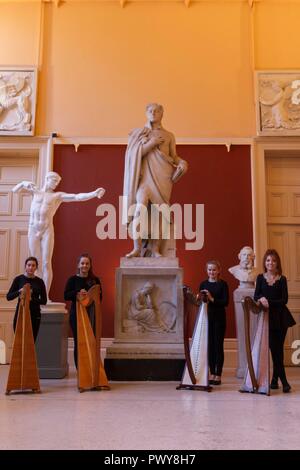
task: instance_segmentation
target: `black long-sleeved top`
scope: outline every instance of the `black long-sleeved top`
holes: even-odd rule
[[[278,329],[287,328],[294,325],[296,323],[286,305],[288,301],[288,295],[287,280],[285,276],[281,275],[279,279],[272,285],[268,284],[264,274],[259,274],[257,278],[254,296],[254,300],[258,301],[261,297],[265,297],[268,301],[269,305],[269,323],[270,329]]]
[[[94,285],[100,285],[100,300],[102,300],[102,289],[100,281],[98,277],[93,278],[93,279],[76,275],[74,275],[69,278],[65,287],[64,296],[65,301],[66,299],[71,301],[70,315],[76,315],[76,305],[77,295],[83,288],[87,291]]]
[[[27,283],[29,283],[31,287],[31,295],[30,306],[29,304],[31,314],[36,316],[40,315],[40,305],[45,305],[47,302],[47,295],[45,285],[43,280],[37,276],[33,277],[28,277],[23,274],[18,276],[14,279],[6,297],[9,301],[14,299],[19,296],[19,290]],[[17,304],[16,313],[18,310],[20,299],[19,299]]]
[[[207,279],[201,283],[199,287],[199,291],[206,289],[210,292],[214,300],[213,302],[208,302],[208,317],[209,321],[214,321],[218,323],[226,323],[226,313],[225,308],[228,304],[229,300],[229,295],[228,286],[226,282],[221,279],[215,282],[212,282]]]

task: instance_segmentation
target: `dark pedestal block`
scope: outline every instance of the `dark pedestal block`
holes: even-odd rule
[[[49,304],[43,308],[41,319],[41,324],[36,344],[37,358],[39,373],[39,377],[43,379],[57,379],[64,378],[68,373],[68,364],[67,360],[68,346],[68,316],[64,304],[53,303],[52,306]]]
[[[185,361],[184,359],[118,359],[106,358],[104,362],[106,372],[109,380],[124,381],[180,381],[182,377]]]

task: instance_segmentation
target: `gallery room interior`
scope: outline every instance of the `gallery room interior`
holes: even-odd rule
[[[300,105],[299,30],[300,0],[0,0],[0,347],[0,450],[74,449],[78,450],[171,449],[299,449],[300,387]],[[272,299],[259,302],[273,286],[287,282],[288,298],[282,304],[295,321],[284,325],[279,358],[272,316]],[[221,367],[213,364],[213,311],[219,312],[216,290],[196,296],[201,282],[206,280],[228,287],[221,333],[218,328]],[[29,322],[31,326],[34,286],[26,293],[21,284],[11,297],[13,280],[43,278],[47,300],[39,299],[37,337],[26,343]],[[150,212],[156,204],[174,204],[168,240],[161,235],[162,214],[158,236],[150,236]],[[127,222],[136,221],[145,206],[148,234],[132,240],[124,223],[124,194],[134,206]],[[260,314],[249,313],[250,325],[247,331],[245,296],[254,297],[260,307]],[[22,386],[30,354],[36,371],[35,385]],[[91,366],[100,374],[86,387],[82,371]],[[92,318],[89,310],[92,300],[85,291],[98,285],[97,293]],[[255,281],[260,272],[268,287],[259,295]],[[93,282],[70,288],[71,284],[86,277],[87,268]],[[274,253],[268,255],[275,267],[269,266],[265,253],[270,248],[280,255],[282,270]],[[9,383],[14,364],[20,374],[16,382]],[[249,251],[250,265],[243,265],[243,248]],[[37,258],[38,266],[26,267],[28,258]],[[194,368],[192,343],[200,360]],[[19,316],[15,336],[13,326],[16,307]],[[239,266],[248,277],[240,278],[234,267]],[[79,365],[74,363],[74,333]],[[202,332],[197,340],[196,321]],[[252,368],[256,374],[257,388],[253,381]]]

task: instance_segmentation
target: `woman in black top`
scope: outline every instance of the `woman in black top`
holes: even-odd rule
[[[38,260],[34,257],[28,257],[25,262],[25,273],[18,276],[14,279],[6,297],[10,301],[20,296],[23,286],[28,283],[30,284],[31,288],[30,312],[34,339],[36,341],[40,325],[41,315],[40,305],[45,305],[47,302],[47,295],[45,285],[43,280],[34,274],[38,267]],[[15,332],[17,322],[20,299],[19,297],[18,301],[13,322],[13,328]]]
[[[210,374],[211,374],[209,382],[210,384],[219,385],[221,384],[221,378],[224,359],[224,345],[223,347],[226,325],[226,315],[225,308],[228,304],[229,297],[227,284],[224,280],[220,279],[220,275],[221,267],[219,262],[215,260],[207,262],[206,264],[208,279],[202,282],[201,283],[199,289],[201,294],[206,296],[206,299],[208,303],[208,329],[209,333],[208,344],[208,351]]]
[[[74,341],[74,362],[77,369],[77,357],[78,353],[77,344],[77,327],[76,304],[78,293],[84,299],[87,295],[88,290],[94,285],[100,285],[100,300],[102,300],[102,293],[101,284],[99,278],[94,275],[92,268],[92,259],[88,254],[84,253],[78,258],[77,269],[77,274],[70,277],[67,282],[64,293],[64,300],[71,300],[70,317],[70,325],[73,333]],[[95,321],[93,309],[91,307],[88,311],[92,327],[95,333]]]
[[[289,310],[286,305],[288,301],[288,294],[287,281],[286,277],[282,275],[281,261],[277,251],[273,249],[266,250],[263,260],[263,265],[264,273],[257,276],[254,300],[262,304],[265,308],[269,308],[269,342],[273,363],[273,375],[271,385],[271,389],[278,389],[278,377],[281,380],[284,393],[288,393],[291,388],[287,380],[284,367],[284,342],[288,327],[293,326],[295,322]]]

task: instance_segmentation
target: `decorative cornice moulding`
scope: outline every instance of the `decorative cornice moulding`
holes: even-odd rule
[[[99,3],[118,2],[123,9],[127,4],[132,3],[143,2],[154,3],[183,3],[187,8],[193,3],[208,3],[212,4],[217,3],[221,4],[222,3],[244,3],[248,4],[250,8],[253,8],[255,4],[276,4],[281,3],[285,4],[292,3],[300,3],[300,0],[0,0],[0,3],[46,3],[50,4],[53,3],[57,7],[62,6],[67,3]]]

